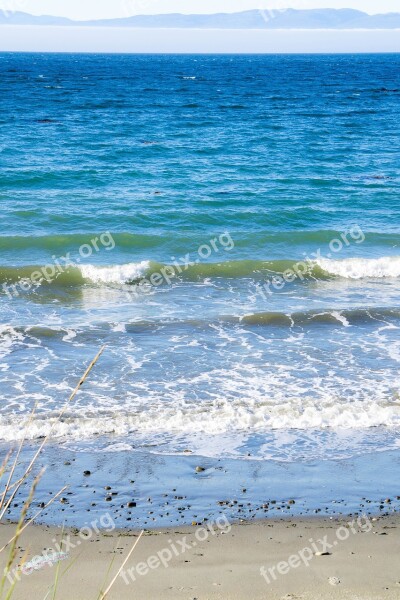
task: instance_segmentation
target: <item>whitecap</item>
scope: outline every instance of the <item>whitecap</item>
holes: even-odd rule
[[[349,279],[378,278],[395,278],[400,277],[400,257],[396,256],[390,257],[382,257],[377,259],[353,258],[341,260],[325,259],[320,259],[315,262],[325,271],[330,274]]]
[[[123,284],[138,280],[145,275],[150,266],[150,261],[143,261],[139,263],[131,263],[120,265],[102,267],[91,265],[84,265],[80,266],[80,270],[84,279],[90,280],[94,283],[119,284]]]

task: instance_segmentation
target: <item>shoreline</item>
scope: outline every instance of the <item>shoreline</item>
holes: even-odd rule
[[[370,520],[353,520],[326,517],[274,519],[231,525],[222,522],[209,528],[175,527],[146,532],[140,540],[122,575],[118,578],[108,598],[122,600],[130,598],[162,600],[167,599],[202,599],[256,600],[268,598],[272,600],[326,600],[331,599],[398,600],[400,593],[400,576],[398,572],[398,539],[400,516],[394,515]],[[99,592],[112,559],[116,558],[109,573],[108,582],[116,574],[138,537],[138,531],[127,529],[95,532],[85,541],[80,530],[65,530],[63,547],[68,550],[69,557],[60,563],[60,583],[57,600],[86,600]],[[61,528],[45,526],[31,526],[23,533],[19,545],[19,560],[25,555],[27,561],[49,549],[56,538],[60,539]],[[17,600],[42,598],[54,580],[55,568],[45,564],[28,576],[23,574],[13,596]],[[2,525],[0,529],[0,543],[13,531],[12,525]],[[4,554],[0,554],[0,567],[4,568]]]
[[[117,527],[155,529],[175,527],[214,520],[224,514],[231,522],[258,521],[263,518],[308,518],[315,515],[336,516],[364,513],[372,516],[400,512],[400,488],[398,481],[400,454],[397,450],[374,454],[373,462],[370,454],[343,460],[317,460],[313,462],[297,462],[259,461],[207,458],[191,455],[174,456],[154,454],[140,450],[103,453],[87,448],[85,452],[76,452],[49,444],[39,458],[36,470],[47,469],[39,484],[29,517],[40,511],[40,516],[34,521],[40,524],[80,527],[105,514],[110,514]],[[24,497],[22,493],[5,517],[10,520],[17,520]],[[26,447],[21,457],[21,469],[31,460],[34,446]],[[42,511],[41,506],[46,504],[64,485],[68,487],[50,507]],[[198,465],[205,471],[195,472]]]

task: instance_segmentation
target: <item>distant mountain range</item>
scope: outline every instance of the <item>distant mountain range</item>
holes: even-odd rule
[[[394,13],[369,15],[361,11],[350,9],[322,9],[304,10],[286,9],[269,11],[253,10],[232,14],[188,15],[178,14],[146,15],[104,20],[80,21],[75,21],[65,18],[49,16],[35,16],[21,12],[8,13],[0,10],[0,25],[54,25],[69,26],[153,28],[177,28],[182,29],[189,28],[212,29],[400,29],[400,13]]]

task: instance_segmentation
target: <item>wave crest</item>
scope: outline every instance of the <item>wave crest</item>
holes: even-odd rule
[[[375,259],[351,258],[342,260],[322,259],[316,261],[319,267],[331,275],[349,279],[380,278],[396,278],[400,277],[400,257],[396,256],[384,257]]]
[[[101,267],[90,265],[81,266],[80,269],[83,278],[97,284],[123,284],[132,282],[136,282],[145,276],[150,267],[150,261],[143,261],[139,263],[130,263],[121,265],[106,267]]]
[[[44,277],[40,284],[54,284],[60,286],[77,286],[89,283],[97,285],[118,285],[135,284],[155,273],[161,274],[163,281],[167,283],[180,280],[197,281],[212,278],[237,279],[244,278],[263,281],[292,272],[294,276],[289,280],[298,283],[309,280],[327,280],[335,278],[355,279],[400,278],[400,256],[391,256],[373,259],[361,258],[352,258],[340,260],[324,258],[307,262],[288,260],[244,260],[203,263],[197,261],[179,269],[171,265],[158,263],[147,260],[116,265],[102,266],[91,264],[75,266],[59,272],[54,268],[55,274],[47,281]],[[12,267],[0,266],[0,284],[17,284],[22,280],[29,280],[33,273],[46,271],[46,266],[37,266]],[[37,287],[37,283],[32,287]]]

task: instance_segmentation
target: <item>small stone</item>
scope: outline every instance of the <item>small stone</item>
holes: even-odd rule
[[[108,496],[105,498],[106,502],[110,502],[112,499],[112,497],[110,496]]]
[[[195,468],[195,471],[198,473],[204,472],[206,469],[204,467],[198,466]]]
[[[66,466],[70,466],[71,464],[71,462],[67,461],[65,461],[64,464]]]
[[[329,552],[316,552],[315,555],[316,557],[325,556],[331,556],[331,553]]]
[[[328,580],[328,582],[331,584],[329,585],[335,586],[340,584],[340,580],[336,577],[330,577]]]
[[[295,504],[295,500],[292,499],[288,501],[289,506],[290,505],[294,505]]]
[[[64,504],[68,504],[69,502],[67,498],[63,497],[60,499],[60,503]]]
[[[107,491],[111,490],[111,487],[109,486],[105,486],[104,490],[105,489]]]
[[[137,506],[136,502],[128,502],[127,505],[128,508],[133,508]]]
[[[91,474],[92,473],[88,470],[87,470],[83,472],[84,476],[90,476]]]

